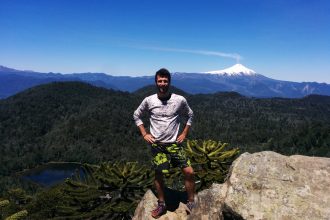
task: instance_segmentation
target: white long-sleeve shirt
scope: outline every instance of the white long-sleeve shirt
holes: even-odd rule
[[[161,101],[156,94],[146,97],[135,111],[133,115],[134,121],[137,126],[143,124],[141,117],[145,112],[149,113],[150,127],[150,131],[151,135],[155,138],[156,142],[163,143],[172,143],[176,142],[179,130],[181,117],[187,117],[188,119],[186,123],[187,125],[191,125],[193,117],[193,112],[189,106],[185,98],[182,96],[172,93],[170,98],[166,101]]]

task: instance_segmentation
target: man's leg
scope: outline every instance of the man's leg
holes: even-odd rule
[[[166,149],[162,146],[157,144],[152,144],[151,146],[151,150],[153,158],[152,162],[154,170],[155,170],[155,177],[154,184],[158,194],[158,200],[163,202],[164,200],[165,202],[164,193],[164,188],[163,173],[168,173],[168,171],[170,167],[169,161],[166,153]]]
[[[152,210],[151,214],[153,218],[158,218],[164,214],[166,213],[166,207],[164,195],[164,186],[163,175],[161,172],[157,172],[156,170],[155,175],[155,181],[154,181],[158,196],[158,202],[157,207],[153,210]]]
[[[189,166],[182,169],[184,176],[184,182],[186,191],[188,195],[188,201],[193,202],[194,200],[195,183],[194,180],[194,172],[192,167],[190,166]]]
[[[184,176],[184,182],[186,191],[188,195],[188,201],[193,203],[194,199],[195,184],[194,179],[194,171],[191,165],[189,158],[186,157],[186,154],[181,144],[173,144],[167,147],[167,151],[169,152],[171,158],[171,162],[172,162],[174,166],[182,167],[182,172]]]
[[[155,171],[155,180],[154,182],[156,190],[157,190],[158,198],[159,201],[163,202],[165,201],[164,190],[164,185],[163,174],[160,172]]]
[[[166,154],[166,150],[163,146],[155,144],[150,145],[152,146],[151,150],[153,157],[152,163],[155,170],[155,177],[154,184],[157,191],[158,197],[158,202],[157,206],[151,213],[152,217],[157,218],[166,213],[166,208],[164,192],[164,186],[163,173],[168,173],[168,170],[170,166],[168,158]]]

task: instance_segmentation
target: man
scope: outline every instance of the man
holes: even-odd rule
[[[163,174],[169,173],[170,164],[181,168],[184,175],[185,188],[188,195],[187,207],[191,210],[194,206],[194,189],[195,185],[194,180],[194,172],[189,160],[187,159],[183,150],[181,144],[185,139],[189,131],[192,121],[193,113],[184,97],[176,94],[170,93],[169,89],[171,81],[171,75],[167,69],[162,68],[155,73],[155,82],[158,89],[157,94],[146,97],[134,113],[133,117],[145,141],[151,145],[151,150],[153,158],[152,162],[155,170],[155,179],[154,183],[158,196],[158,206],[151,212],[152,217],[157,218],[166,213],[166,207],[164,195],[164,187]],[[150,133],[147,132],[141,119],[144,112],[149,113],[150,127]],[[188,118],[181,134],[179,134],[180,122],[182,117]]]

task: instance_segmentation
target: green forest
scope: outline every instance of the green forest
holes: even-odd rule
[[[8,98],[0,101],[0,212],[3,206],[9,211],[6,216],[13,213],[24,216],[26,210],[13,205],[9,210],[11,202],[8,198],[16,198],[24,204],[33,204],[37,201],[41,202],[46,194],[59,195],[71,190],[69,181],[49,191],[43,191],[33,184],[26,183],[16,177],[15,173],[51,161],[72,161],[90,164],[85,167],[94,167],[88,174],[96,180],[90,187],[91,180],[73,189],[81,192],[86,191],[86,201],[95,201],[87,199],[91,189],[98,191],[105,180],[95,174],[102,167],[101,163],[114,163],[120,161],[128,161],[139,163],[141,167],[149,168],[150,155],[148,147],[143,141],[133,121],[132,114],[145,96],[155,93],[155,86],[149,86],[132,93],[104,89],[78,82],[59,82],[35,87]],[[188,140],[214,140],[223,143],[229,143],[228,151],[239,149],[240,153],[270,150],[287,155],[298,154],[315,156],[330,157],[330,96],[311,95],[300,99],[266,98],[261,99],[245,97],[233,92],[224,92],[213,94],[191,95],[172,87],[174,93],[184,95],[194,112],[194,119],[192,128]],[[229,157],[233,159],[237,152]],[[70,211],[61,210],[66,214]],[[67,204],[62,206],[69,208]],[[99,203],[97,207],[103,207]]]

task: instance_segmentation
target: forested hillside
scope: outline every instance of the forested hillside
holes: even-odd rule
[[[103,161],[123,159],[138,161],[144,163],[149,161],[149,152],[132,120],[132,113],[145,96],[155,92],[154,87],[147,87],[133,93],[128,93],[104,89],[78,82],[62,82],[49,84],[35,87],[4,100],[0,100],[0,175],[4,176],[23,169],[33,167],[37,164],[50,161],[76,161],[92,163],[97,163]],[[247,98],[236,93],[219,93],[208,95],[190,95],[178,90],[174,91],[180,94],[184,94],[195,114],[193,126],[189,138],[194,139],[206,139],[221,140],[241,149],[241,152],[247,151],[272,150],[286,154],[300,154],[330,157],[330,97],[324,96],[310,96],[300,99],[285,99],[279,98],[263,99]]]
[[[239,146],[242,151],[247,151],[251,152],[265,150],[272,150],[286,155],[297,154],[325,156],[330,156],[330,97],[324,96],[310,96],[300,99],[284,99],[280,98],[262,99],[245,98],[234,93],[219,93],[210,96],[206,95],[192,96],[190,102],[193,107],[196,114],[194,129],[191,135],[195,138],[204,138],[219,139],[232,144]]]

